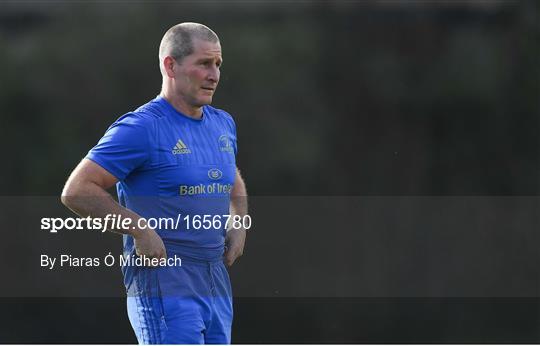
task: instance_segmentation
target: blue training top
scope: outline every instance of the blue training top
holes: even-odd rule
[[[191,118],[177,111],[163,97],[159,96],[153,100],[116,120],[108,129],[96,146],[90,150],[86,158],[95,162],[112,174],[118,179],[117,188],[119,203],[145,218],[170,218],[173,222],[165,221],[155,229],[163,240],[168,253],[198,260],[214,261],[221,258],[224,250],[225,228],[225,218],[220,218],[222,225],[214,223],[208,229],[208,222],[194,230],[193,217],[215,216],[229,214],[230,195],[236,172],[235,156],[237,151],[235,123],[230,115],[224,111],[208,106],[203,106],[203,117],[199,120]],[[124,235],[124,255],[129,256],[135,252],[132,236]]]

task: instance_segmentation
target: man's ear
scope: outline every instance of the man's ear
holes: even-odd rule
[[[164,70],[166,74],[169,78],[174,78],[175,74],[174,75],[175,64],[175,60],[174,58],[170,56],[166,56],[163,60],[162,65]]]

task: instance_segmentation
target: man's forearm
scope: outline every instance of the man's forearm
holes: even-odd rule
[[[244,182],[239,173],[238,173],[235,179],[235,183],[231,192],[231,213],[235,215],[244,216],[248,214],[248,201],[247,190]]]
[[[123,207],[116,202],[108,192],[95,183],[88,182],[83,184],[79,184],[76,188],[72,187],[66,187],[62,194],[62,203],[75,213],[82,217],[104,218],[108,215],[118,215],[124,219],[131,219],[131,225],[136,225],[141,217],[132,211]],[[136,237],[141,230],[137,227],[129,227],[125,229],[121,227],[112,227],[110,231],[123,234],[128,234]]]
[[[226,250],[224,258],[224,261],[227,266],[231,266],[235,262],[238,257],[243,255],[246,238],[246,229],[242,228],[235,228],[237,229],[229,228],[226,239]],[[237,171],[231,195],[231,202],[230,204],[231,214],[235,215],[244,216],[248,214],[247,189],[238,169]]]

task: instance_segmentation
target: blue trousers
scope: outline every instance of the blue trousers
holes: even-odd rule
[[[128,290],[127,307],[129,319],[137,337],[139,344],[231,344],[231,330],[233,314],[231,286],[227,270],[221,260],[213,262],[187,261],[183,260],[181,266],[168,266],[152,268],[148,267],[141,267],[136,269],[133,279],[133,287]]]

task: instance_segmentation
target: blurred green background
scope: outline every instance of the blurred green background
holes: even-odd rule
[[[183,21],[205,22],[221,36],[224,60],[221,83],[213,104],[230,112],[237,121],[239,136],[239,165],[243,169],[252,195],[435,195],[439,194],[536,195],[539,190],[539,39],[538,6],[533,2],[503,1],[381,1],[223,2],[213,1],[191,2],[24,2],[3,2],[0,6],[0,108],[5,165],[0,190],[6,195],[57,195],[70,171],[102,135],[108,126],[118,117],[156,96],[160,89],[157,50],[162,35],[170,26]]]
[[[158,95],[161,83],[157,55],[158,43],[168,27],[183,21],[203,22],[217,32],[222,42],[224,63],[214,105],[233,114],[238,126],[239,163],[252,196],[369,195],[487,195],[536,196],[540,190],[540,101],[540,35],[539,6],[536,1],[319,1],[185,1],[74,1],[0,1],[0,142],[4,152],[0,190],[3,196],[58,196],[69,173],[116,118]],[[240,298],[236,302],[235,342],[328,342],[333,343],[540,342],[540,306],[538,298],[524,299],[346,299]],[[135,342],[126,318],[123,299],[1,299],[1,342],[95,342]]]

